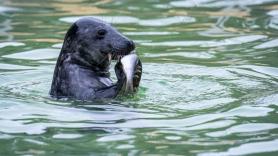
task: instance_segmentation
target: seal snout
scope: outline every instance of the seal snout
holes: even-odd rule
[[[122,58],[122,57],[131,53],[135,50],[135,44],[132,40],[126,39],[124,42],[123,40],[121,44],[118,44],[118,46],[113,47],[111,51],[112,55],[112,58],[115,60]]]
[[[135,49],[135,45],[133,41],[131,40],[127,41],[126,40],[126,45],[129,52],[133,51]]]
[[[121,42],[123,43],[119,44],[119,47],[116,46],[115,51],[116,55],[127,55],[131,53],[131,50],[132,52],[135,48],[135,45],[133,41],[128,39],[125,40]]]

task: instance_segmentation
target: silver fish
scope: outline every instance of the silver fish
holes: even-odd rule
[[[134,88],[133,80],[135,75],[133,74],[135,74],[139,59],[137,55],[133,53],[134,54],[125,55],[127,56],[122,57],[120,61],[122,65],[122,68],[126,76],[126,81],[125,85],[123,89],[124,89],[124,92],[129,93],[131,93],[135,91]]]

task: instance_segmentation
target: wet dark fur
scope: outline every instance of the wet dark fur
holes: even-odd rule
[[[125,55],[130,53],[135,47],[133,42],[121,34],[114,28],[110,25],[102,21],[90,17],[86,17],[79,20],[72,25],[66,34],[62,48],[56,64],[50,93],[51,97],[62,98],[68,97],[83,100],[88,100],[104,98],[113,98],[118,94],[124,83],[125,76],[124,75],[120,68],[115,68],[118,80],[117,83],[113,84],[110,78],[109,71],[108,72],[110,63],[108,57],[108,53],[112,53],[114,56],[119,55]]]

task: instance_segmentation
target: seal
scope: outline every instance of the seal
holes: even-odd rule
[[[140,82],[142,71],[142,65],[140,60],[134,52],[135,48],[134,42],[123,35],[108,23],[91,17],[85,17],[72,24],[65,36],[63,45],[55,67],[50,93],[51,96],[57,98],[72,98],[80,100],[90,100],[106,98],[114,98],[120,93],[128,94],[136,92]],[[112,82],[109,71],[111,60],[118,60],[115,66],[115,71],[117,79],[116,83]]]

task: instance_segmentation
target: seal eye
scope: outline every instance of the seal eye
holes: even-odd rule
[[[100,39],[104,37],[107,32],[105,29],[101,29],[97,31],[97,38],[101,38]]]

